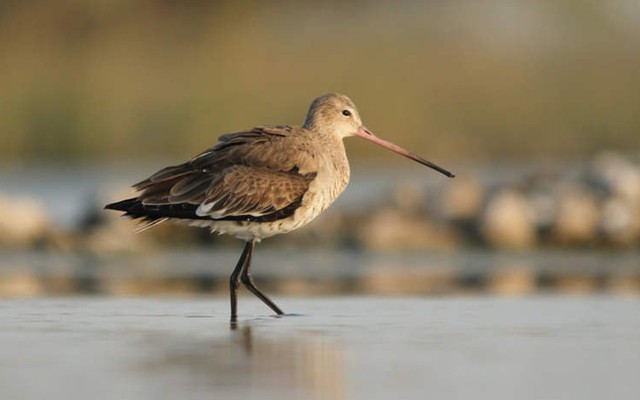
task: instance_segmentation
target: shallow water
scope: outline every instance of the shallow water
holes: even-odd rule
[[[199,399],[384,399],[465,398],[488,399],[640,399],[640,303],[634,299],[598,296],[517,298],[396,298],[392,297],[276,298],[277,303],[293,315],[275,319],[257,300],[247,297],[240,298],[240,321],[236,329],[229,329],[227,298],[131,299],[84,297],[0,301],[0,397],[4,399],[172,399],[176,398]]]
[[[508,253],[474,249],[452,252],[376,252],[372,251],[311,249],[299,250],[262,247],[255,252],[253,272],[260,286],[270,294],[297,295],[454,295],[474,293],[524,295],[537,293],[574,294],[598,293],[640,296],[640,254],[636,251],[563,250],[559,251],[546,250]],[[236,248],[189,249],[158,250],[136,254],[120,254],[100,255],[89,253],[70,253],[43,251],[27,251],[5,252],[0,255],[0,297],[77,295],[81,294],[124,295],[160,295],[227,294],[228,278],[238,258],[241,244],[236,242]]]

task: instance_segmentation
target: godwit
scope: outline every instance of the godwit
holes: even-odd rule
[[[250,130],[221,136],[217,144],[185,163],[165,168],[133,186],[140,193],[135,197],[109,204],[104,208],[126,212],[124,216],[141,220],[144,228],[172,219],[185,221],[194,226],[207,227],[213,232],[232,235],[247,242],[230,278],[231,323],[237,320],[237,292],[240,282],[278,315],[284,312],[254,284],[250,271],[252,256],[255,244],[265,238],[297,229],[313,220],[335,200],[348,184],[350,171],[342,139],[352,136],[358,136],[434,169],[449,177],[455,177],[452,173],[396,145],[377,137],[363,125],[354,103],[345,95],[330,93],[317,98],[312,102],[302,127],[281,126],[269,127],[261,126]]]

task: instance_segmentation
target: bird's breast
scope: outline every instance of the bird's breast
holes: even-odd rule
[[[299,219],[303,224],[312,220],[329,207],[345,189],[348,184],[351,170],[341,141],[336,151],[323,155],[319,160],[316,177],[311,183],[302,200],[301,206],[296,212],[295,218]]]

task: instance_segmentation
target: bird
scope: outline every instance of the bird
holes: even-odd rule
[[[308,224],[329,207],[344,190],[349,182],[350,170],[343,139],[354,136],[367,140],[453,178],[454,174],[443,168],[375,135],[364,125],[355,105],[345,94],[327,93],[313,100],[302,126],[258,126],[248,130],[219,136],[217,143],[184,163],[166,167],[134,185],[137,196],[105,205],[105,209],[123,212],[123,216],[139,221],[142,230],[170,220],[185,222],[193,226],[209,228],[212,233],[231,235],[246,242],[241,255],[229,279],[230,305],[230,322],[237,322],[237,294],[241,283],[280,317],[285,313],[256,286],[251,274],[252,257],[256,244],[268,237],[289,232]]]

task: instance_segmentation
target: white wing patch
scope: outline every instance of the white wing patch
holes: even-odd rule
[[[257,217],[262,216],[268,214],[265,212],[252,212],[232,213],[228,213],[226,207],[215,211],[210,211],[217,205],[218,201],[214,202],[206,203],[201,204],[195,211],[196,215],[200,217],[210,217],[213,219],[217,219],[229,216],[247,215]]]

